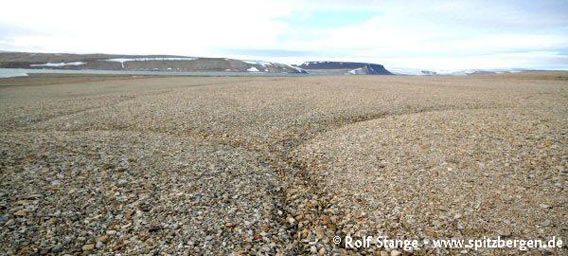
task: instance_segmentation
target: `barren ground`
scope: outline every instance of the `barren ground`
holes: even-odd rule
[[[392,238],[472,238],[493,237],[549,239],[553,236],[568,239],[568,179],[568,73],[527,73],[523,74],[468,77],[429,77],[359,76],[270,78],[128,77],[45,76],[28,78],[0,79],[0,254],[122,254],[133,255],[152,253],[206,255],[233,254],[368,254],[397,255],[405,251],[346,250],[330,241],[335,236],[387,235]],[[441,254],[519,254],[518,250],[450,250],[426,248],[412,253],[420,255]],[[568,251],[561,249],[529,253],[565,255]]]

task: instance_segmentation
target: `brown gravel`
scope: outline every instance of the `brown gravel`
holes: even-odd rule
[[[293,78],[159,78],[113,79],[60,82],[52,76],[45,85],[3,86],[11,82],[0,81],[0,254],[209,254],[368,254],[370,250],[348,251],[330,241],[334,235],[378,235],[411,238],[506,236],[512,238],[532,238],[567,237],[566,179],[568,122],[568,85],[565,73],[534,74],[476,77],[315,77]],[[420,250],[414,254],[457,254],[474,252]],[[516,250],[475,252],[491,254],[517,254]],[[564,254],[566,249],[560,250],[539,253]]]

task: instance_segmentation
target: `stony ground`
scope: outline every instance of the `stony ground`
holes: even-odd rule
[[[517,250],[481,251],[425,249],[411,252],[401,251],[348,250],[331,242],[333,236],[387,235],[393,238],[470,238],[495,237],[548,239],[553,235],[567,240],[568,94],[568,75],[564,73],[536,73],[511,75],[470,77],[291,77],[287,78],[79,77],[51,76],[0,80],[0,254],[126,254],[254,255],[341,254],[519,254]],[[566,247],[558,250],[534,251],[530,254],[567,254]]]

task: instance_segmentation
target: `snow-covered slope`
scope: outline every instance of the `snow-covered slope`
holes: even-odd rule
[[[307,73],[303,70],[286,64],[263,61],[246,61],[224,58],[210,58],[179,56],[159,55],[118,55],[96,54],[73,54],[41,53],[0,52],[0,68],[30,68],[53,69],[71,69],[78,70],[82,69],[105,70],[155,71],[175,71],[186,72],[196,71],[249,72],[290,73]]]
[[[242,62],[249,64],[256,69],[258,69],[253,72],[276,72],[297,73],[307,73],[306,71],[300,68],[293,66],[285,64],[265,61],[257,60],[245,60]]]

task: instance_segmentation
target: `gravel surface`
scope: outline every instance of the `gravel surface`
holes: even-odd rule
[[[423,239],[462,237],[466,238],[501,237],[521,239],[537,239],[548,240],[554,235],[566,237],[568,205],[566,170],[568,165],[567,126],[565,115],[554,115],[547,111],[531,111],[511,109],[498,110],[442,111],[392,116],[351,125],[319,136],[296,152],[313,179],[320,181],[320,187],[324,194],[337,195],[331,199],[334,207],[338,208],[341,228],[337,231],[359,237],[370,234]],[[446,251],[425,251],[434,254]]]
[[[384,235],[401,238],[475,238],[499,236],[514,238],[567,238],[566,177],[568,162],[568,76],[564,73],[536,73],[485,77],[370,77],[238,78],[186,78],[180,77],[85,80],[50,77],[42,84],[25,85],[25,80],[0,81],[0,254],[169,254],[212,255],[377,254],[381,255],[416,254],[517,254],[516,250],[488,251],[439,250],[401,251],[348,250],[330,241],[334,235]],[[535,252],[562,255],[567,249]]]

